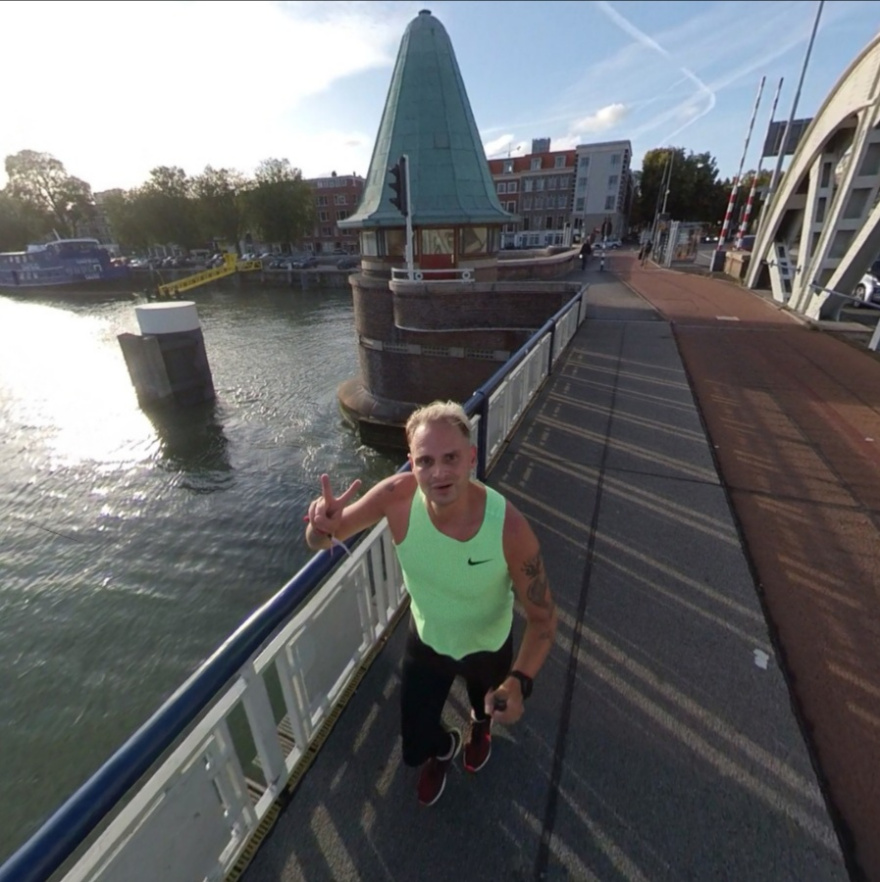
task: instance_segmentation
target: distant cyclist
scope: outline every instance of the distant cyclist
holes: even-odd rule
[[[456,675],[464,678],[471,707],[471,721],[463,757],[466,770],[478,772],[490,758],[492,722],[514,723],[521,717],[535,677],[553,645],[557,618],[537,538],[525,517],[499,493],[470,477],[477,453],[470,440],[470,425],[464,410],[455,402],[435,402],[413,412],[405,426],[412,471],[385,478],[356,501],[351,501],[361,485],[357,480],[337,498],[333,493],[328,475],[321,475],[322,494],[309,505],[306,541],[313,550],[326,548],[387,518],[411,603],[411,615],[402,668],[401,721],[403,760],[409,767],[421,766],[416,792],[422,805],[433,805],[444,792],[447,769],[462,747],[461,733],[442,724],[442,712]],[[514,598],[519,600],[526,618],[525,632],[514,660],[512,631]]]

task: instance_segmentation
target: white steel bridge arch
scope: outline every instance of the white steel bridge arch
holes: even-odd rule
[[[879,32],[842,75],[803,135],[777,191],[766,206],[756,236],[746,282],[749,287],[757,287],[765,261],[775,299],[812,318],[823,317],[838,301],[828,291],[851,294],[866,268],[880,254],[880,36]]]

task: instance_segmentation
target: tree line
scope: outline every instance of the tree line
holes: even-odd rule
[[[314,229],[316,211],[313,191],[288,159],[262,160],[251,178],[233,169],[206,167],[202,173],[191,178],[178,166],[160,166],[151,170],[148,181],[133,189],[107,191],[102,202],[114,239],[126,253],[144,253],[150,246],[172,243],[186,250],[215,242],[238,243],[249,231],[265,242],[293,245]],[[69,237],[98,216],[91,185],[67,173],[63,163],[51,155],[25,149],[4,159],[8,182],[0,192],[0,251],[22,250],[27,244],[54,236]],[[716,160],[707,152],[695,153],[679,146],[649,150],[643,158],[641,171],[635,174],[635,193],[630,219],[631,228],[649,227],[663,206],[665,190],[666,211],[673,218],[704,223],[717,231],[725,214],[733,181],[719,179]],[[755,172],[744,173],[738,203],[742,207]],[[761,171],[758,184],[766,185],[770,173]],[[752,219],[758,218],[760,205],[755,204]]]
[[[160,166],[151,170],[148,181],[131,190],[110,190],[103,195],[102,206],[114,239],[124,252],[143,252],[153,245],[172,243],[186,250],[218,241],[237,244],[248,231],[265,241],[291,245],[312,231],[316,219],[312,190],[289,160],[269,158],[261,162],[251,178],[235,170],[207,166],[201,174],[191,177],[178,166]],[[90,184],[67,173],[63,163],[50,154],[24,150],[5,158],[8,183],[0,192],[0,251],[22,250],[28,243],[42,241],[56,234],[63,238],[74,236],[80,228],[97,220],[98,210]]]
[[[638,176],[630,222],[632,227],[643,228],[651,226],[656,215],[662,210],[665,192],[666,212],[674,219],[704,223],[711,230],[717,233],[725,215],[733,183],[732,179],[719,179],[716,159],[708,152],[694,153],[681,146],[648,150],[643,159],[641,171]],[[765,170],[758,172],[750,170],[743,174],[740,183],[734,220],[736,224],[754,178],[757,173],[757,191],[751,217],[753,223],[760,214],[761,192],[769,184],[770,173]]]

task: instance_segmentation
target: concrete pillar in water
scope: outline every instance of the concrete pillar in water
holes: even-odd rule
[[[170,303],[155,303],[136,306],[135,310],[141,334],[121,333],[118,338],[139,402],[143,406],[166,404],[189,406],[214,400],[215,392],[195,303],[189,300]]]

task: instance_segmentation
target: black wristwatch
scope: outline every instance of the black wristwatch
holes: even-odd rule
[[[509,675],[509,676],[517,679],[520,683],[522,698],[524,700],[528,699],[532,692],[533,688],[533,679],[520,671],[516,670],[512,670]]]

